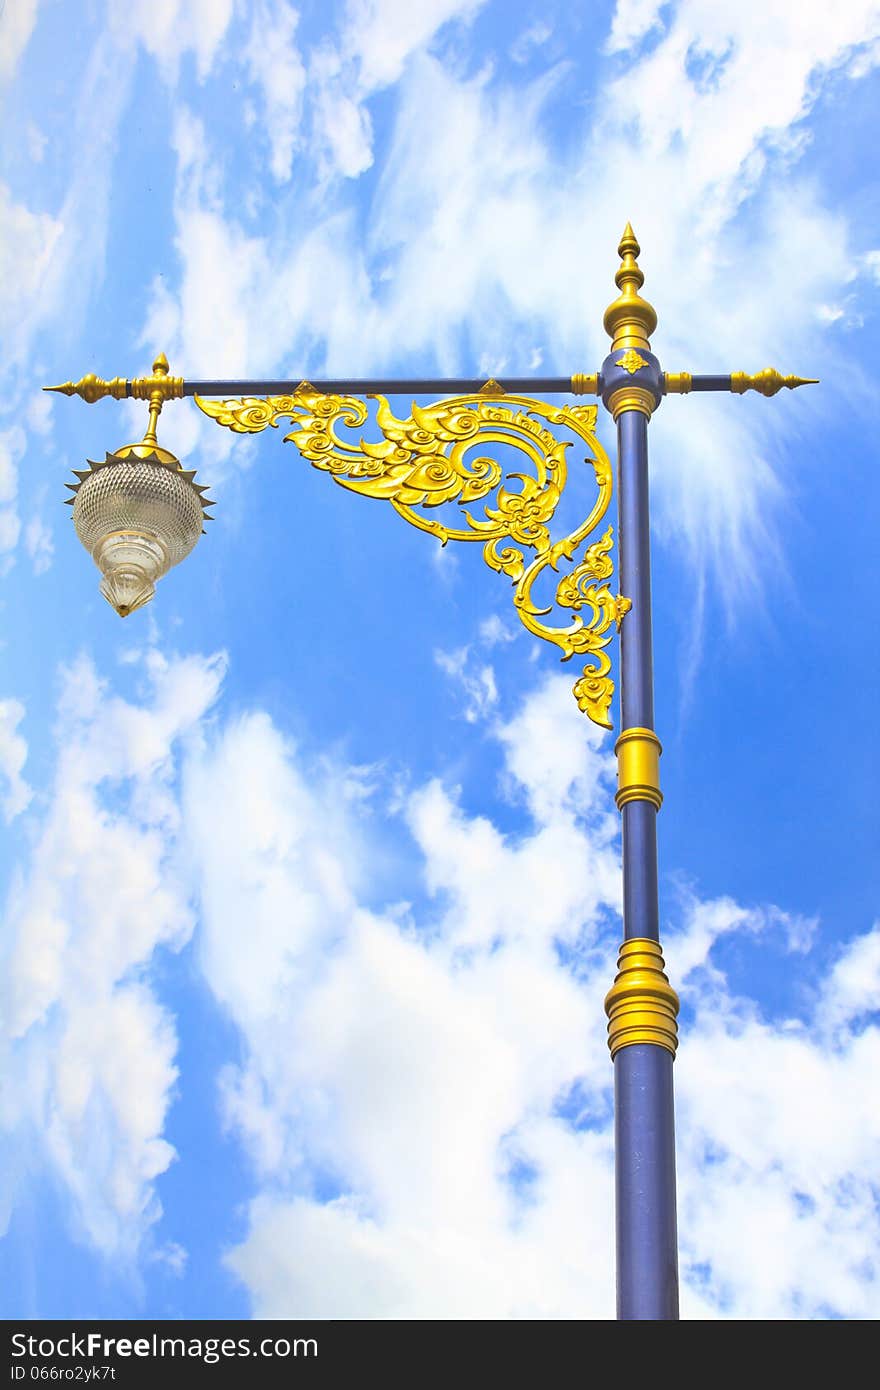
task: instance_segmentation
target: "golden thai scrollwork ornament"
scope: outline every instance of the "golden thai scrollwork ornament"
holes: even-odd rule
[[[257,433],[288,418],[294,426],[284,439],[295,444],[302,456],[350,491],[388,502],[407,522],[439,539],[480,543],[488,567],[509,577],[514,587],[514,605],[526,629],[560,648],[563,660],[581,656],[587,663],[573,689],[580,708],[596,723],[610,729],[609,711],[614,689],[607,648],[630,603],[611,591],[613,534],[610,524],[599,538],[586,545],[605,517],[612,495],[612,467],[594,432],[597,410],[595,405],[558,406],[500,391],[453,397],[425,407],[413,404],[410,418],[398,419],[384,396],[376,396],[375,424],[382,437],[373,442],[358,433],[369,417],[367,403],[356,397],[320,393],[304,381],[291,396],[226,400],[194,399],[204,413],[237,433]],[[553,542],[549,528],[566,484],[568,439],[558,438],[553,427],[567,431],[586,447],[586,462],[592,466],[598,495],[585,521],[569,534]],[[544,607],[533,593],[539,580],[566,561],[575,566],[555,584],[554,603]],[[433,510],[451,502],[461,508],[452,525]],[[545,621],[555,607],[571,617],[569,624],[557,627]],[[503,469],[493,452],[504,456],[515,450],[516,471]]]

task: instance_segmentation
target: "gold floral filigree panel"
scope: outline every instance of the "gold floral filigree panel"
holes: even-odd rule
[[[609,711],[614,688],[606,649],[630,602],[611,591],[613,537],[610,524],[591,544],[585,544],[606,516],[612,493],[612,466],[595,435],[596,405],[559,406],[517,395],[464,395],[413,409],[408,419],[397,418],[384,397],[376,396],[375,424],[381,436],[375,443],[359,435],[370,411],[360,398],[319,393],[304,384],[291,396],[218,400],[195,397],[202,412],[237,433],[255,433],[288,418],[294,427],[286,436],[307,460],[349,490],[389,502],[406,521],[446,543],[451,540],[481,543],[486,564],[511,578],[519,618],[530,632],[558,646],[565,661],[576,655],[588,661],[573,689],[580,708],[596,723],[610,729]],[[553,542],[549,528],[567,481],[566,451],[572,441],[556,437],[553,427],[562,428],[587,447],[585,460],[592,468],[598,493],[587,518],[570,533]],[[541,607],[532,591],[548,570],[556,573],[564,560],[575,567],[556,583],[553,603]],[[515,450],[517,469],[505,471],[490,450]],[[450,502],[459,506],[452,525],[433,511]],[[564,626],[545,621],[556,609],[571,620]]]

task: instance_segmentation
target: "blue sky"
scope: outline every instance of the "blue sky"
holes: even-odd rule
[[[874,164],[880,21],[877,4],[545,4],[372,0],[317,5],[201,0],[74,5],[8,0],[0,12],[3,165],[0,171],[0,801],[2,837],[3,1317],[612,1317],[611,1079],[602,1008],[621,931],[612,741],[576,711],[569,672],[517,625],[507,584],[466,547],[441,549],[386,508],[337,489],[274,433],[237,439],[182,401],[164,409],[159,438],[212,486],[218,520],[149,606],[120,622],[61,504],[72,468],[144,433],[144,405],[47,397],[39,387],[70,378],[144,374],[160,349],[184,377],[591,372],[601,364],[619,233],[631,218],[659,325],[652,344],[667,371],[755,371],[769,364],[823,383],[776,397],[670,397],[650,422],[657,725],[662,741],[661,912],[666,959],[684,1008],[676,1077],[683,1316],[694,1318],[876,1318],[880,933],[877,918],[876,401],[880,189]],[[612,452],[614,426],[602,411],[598,434]]]

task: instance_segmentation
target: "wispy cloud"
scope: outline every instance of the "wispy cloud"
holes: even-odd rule
[[[246,1235],[228,1255],[260,1316],[610,1317],[612,1088],[601,1010],[617,939],[620,872],[616,819],[607,812],[611,760],[573,707],[565,678],[544,681],[497,732],[511,785],[528,808],[528,823],[516,837],[462,808],[454,791],[435,780],[404,794],[386,826],[364,822],[364,801],[381,791],[330,760],[311,761],[258,710],[218,725],[204,723],[223,676],[218,658],[163,658],[148,656],[149,703],[126,702],[83,660],[67,674],[60,700],[58,775],[40,832],[11,896],[6,1047],[19,1079],[3,1104],[10,1174],[49,1170],[63,1183],[82,1236],[106,1255],[131,1257],[161,1216],[155,1183],[174,1155],[163,1132],[175,1080],[175,1022],[149,982],[149,963],[162,943],[178,949],[192,932],[191,891],[201,906],[200,970],[241,1041],[241,1056],[217,1074],[224,1119],[251,1159],[254,1187]],[[877,1233],[869,1156],[880,1135],[864,1103],[863,1077],[880,1045],[868,977],[877,971],[876,931],[853,938],[805,1013],[774,1019],[732,988],[712,956],[721,938],[761,933],[771,949],[807,961],[815,927],[778,908],[689,896],[667,941],[668,966],[691,1017],[677,1063],[685,1313],[698,1317],[870,1316],[877,1303],[870,1259]],[[372,834],[400,834],[404,825],[425,889],[417,908],[370,911]],[[181,789],[174,769],[187,746]]]
[[[360,906],[345,859],[356,822],[344,809],[327,828],[328,790],[261,716],[231,727],[190,769],[186,816],[204,883],[203,968],[213,990],[241,1031],[245,1060],[223,1073],[226,1116],[253,1159],[257,1183],[246,1238],[229,1255],[260,1316],[411,1317],[609,1316],[611,1173],[610,1073],[600,1007],[616,942],[619,868],[615,823],[607,813],[608,758],[584,736],[565,681],[557,677],[534,692],[512,722],[499,729],[509,774],[531,808],[532,828],[514,840],[483,816],[469,816],[438,781],[411,792],[402,804],[431,897],[415,914],[378,915]],[[678,1061],[683,1267],[687,1316],[767,1317],[869,1315],[877,1287],[866,1271],[876,1231],[867,1155],[876,1130],[855,1093],[878,1030],[860,1031],[866,993],[851,997],[857,955],[874,954],[870,936],[855,942],[852,967],[843,963],[821,991],[816,1013],[796,1020],[764,1018],[755,1002],[732,992],[712,953],[722,936],[765,934],[776,952],[807,951],[816,927],[779,909],[692,898],[668,941],[670,968],[693,1014]],[[245,805],[243,842],[216,812],[223,805]],[[824,1017],[833,1017],[837,1041],[830,1047]],[[250,929],[240,932],[246,896]]]
[[[172,788],[176,745],[190,732],[216,696],[224,665],[217,657],[167,661],[154,652],[148,659],[149,700],[140,706],[113,695],[86,658],[66,672],[60,699],[56,777],[29,856],[15,876],[6,909],[2,1051],[8,1084],[2,1110],[6,1211],[13,1200],[15,1180],[49,1173],[67,1196],[72,1228],[107,1257],[131,1259],[161,1211],[153,1184],[174,1156],[162,1132],[176,1076],[174,1022],[146,978],[152,957],[162,944],[179,950],[193,927],[185,876],[173,850],[180,817]],[[4,743],[14,778],[22,753],[14,737]],[[7,726],[14,727],[22,711],[6,701]],[[19,810],[27,789],[19,781],[12,787]]]
[[[0,774],[5,782],[5,795],[2,802],[4,817],[7,823],[27,808],[34,793],[22,776],[22,770],[27,759],[28,750],[26,741],[18,730],[26,712],[23,704],[19,701],[11,699],[0,700]]]

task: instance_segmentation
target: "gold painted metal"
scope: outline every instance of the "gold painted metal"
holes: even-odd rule
[[[616,602],[616,629],[619,634],[624,616],[632,609],[632,601],[627,597],[618,594]]]
[[[558,406],[511,393],[493,401],[481,392],[447,399],[422,408],[414,404],[409,419],[396,418],[386,398],[377,395],[376,423],[382,437],[377,441],[339,437],[337,426],[356,431],[367,421],[368,407],[360,398],[309,391],[306,384],[289,396],[218,401],[194,397],[203,413],[237,433],[256,433],[286,417],[295,427],[286,437],[306,459],[348,490],[389,502],[406,521],[446,543],[451,540],[482,543],[484,560],[492,569],[509,577],[514,587],[514,605],[526,629],[560,648],[563,661],[578,655],[589,659],[573,689],[579,706],[594,722],[610,729],[609,710],[614,688],[606,649],[629,603],[612,592],[606,581],[613,575],[611,526],[584,550],[573,571],[556,584],[554,604],[574,615],[568,627],[552,626],[543,621],[554,607],[539,605],[532,593],[537,581],[574,558],[606,515],[612,492],[612,467],[595,434],[597,405]],[[548,527],[567,481],[566,441],[556,437],[551,426],[564,427],[586,445],[599,493],[587,519],[569,535],[552,543]],[[488,444],[515,450],[531,471],[502,473],[501,465],[484,450]],[[446,525],[428,511],[450,501],[460,505],[466,525]],[[481,517],[468,509],[475,502],[484,502]],[[503,484],[516,481],[518,491]]]
[[[605,1001],[605,1010],[608,1017],[608,1043],[612,1058],[624,1047],[637,1044],[651,1044],[663,1047],[675,1056],[678,1043],[677,1017],[679,1010],[679,1000],[665,973],[665,963],[658,943],[648,938],[630,938],[621,945],[618,961],[618,973]]]
[[[665,373],[665,388],[667,394],[686,394],[691,391],[692,383],[692,374],[685,372],[679,373]]]
[[[179,472],[199,497],[204,522],[215,519],[207,513],[207,508],[215,506],[215,500],[205,497],[208,486],[195,483],[196,470],[184,470],[180,461],[174,454],[157,444],[157,422],[165,399],[179,397],[183,391],[176,388],[183,385],[183,378],[168,377],[169,366],[164,353],[159,353],[153,364],[153,378],[140,378],[137,398],[149,400],[149,413],[146,431],[142,442],[123,446],[96,462],[88,461],[89,467],[85,470],[72,470],[79,481],[75,484],[68,483],[64,485],[74,494],[64,502],[72,506],[82,484],[93,471],[131,460],[163,465]],[[46,390],[66,390],[60,386]],[[116,393],[116,399],[124,397],[123,393]]]
[[[731,373],[731,392],[741,394],[749,390],[755,390],[767,397],[772,397],[783,387],[794,389],[805,384],[819,384],[818,379],[806,379],[791,375],[785,377],[775,369],[768,367],[752,376],[742,372]]]
[[[644,275],[637,263],[640,247],[629,221],[617,249],[622,262],[615,275],[615,281],[621,291],[619,297],[606,309],[603,322],[607,333],[612,339],[611,352],[628,349],[650,351],[650,335],[657,327],[657,315],[652,305],[639,295],[639,291],[644,282]]]
[[[633,374],[641,368],[648,365],[648,361],[632,348],[628,348],[617,360],[617,364],[625,369],[628,373]]]
[[[635,385],[622,385],[608,395],[607,405],[613,416],[615,423],[624,411],[637,410],[644,414],[650,419],[655,407],[655,399],[653,393],[647,388]]]
[[[127,398],[150,400],[158,392],[161,396],[161,401],[182,398],[183,394],[184,378],[168,376],[169,367],[164,354],[160,354],[153,364],[153,376],[129,380],[118,377],[108,381],[99,378],[92,374],[85,375],[78,383],[69,382],[58,386],[42,388],[47,391],[58,392],[70,396],[76,394],[90,404],[109,396],[117,400]]]
[[[61,385],[43,387],[42,390],[62,393],[69,396],[76,394],[89,403],[93,403],[100,399],[110,396],[117,400],[126,398],[128,394],[128,380],[118,377],[108,381],[99,378],[93,374],[87,374],[76,383],[70,382]]]
[[[571,390],[573,394],[589,394],[594,395],[598,394],[598,373],[593,374],[573,374],[571,378]]]
[[[165,400],[182,396],[183,378],[168,377],[169,365],[163,352],[153,362],[153,377],[139,379],[130,383],[135,398],[149,400],[149,414],[146,432],[141,442],[123,446],[96,462],[88,461],[89,467],[85,470],[73,470],[78,482],[64,484],[73,495],[63,501],[72,506],[83,482],[93,471],[131,460],[163,465],[179,472],[199,497],[204,521],[213,521],[206,508],[215,506],[215,500],[205,497],[209,486],[195,483],[196,470],[184,470],[180,461],[174,454],[157,444],[157,422]],[[47,387],[42,389],[62,392],[68,395],[79,394],[91,404],[102,396],[111,395],[118,399],[125,398],[128,383],[120,377],[109,383],[86,377],[74,387],[69,383],[62,387]],[[109,389],[93,394],[90,382]]]
[[[165,353],[160,353],[154,362],[152,368],[153,373],[151,377],[133,379],[130,383],[130,396],[135,399],[151,400],[156,393],[160,393],[162,401],[181,398],[183,394],[184,378],[168,376],[169,368]]]
[[[664,798],[660,790],[659,767],[659,757],[662,751],[661,743],[654,731],[643,727],[634,726],[621,732],[615,744],[615,750],[618,760],[618,789],[614,798],[619,809],[632,800],[647,800],[659,810]]]
[[[144,437],[144,443],[157,444],[156,432],[158,419],[165,398],[162,388],[156,384],[151,390],[148,398],[150,403],[148,427]],[[162,352],[153,363],[153,369],[154,379],[165,379],[168,375],[169,368],[166,356]]]

